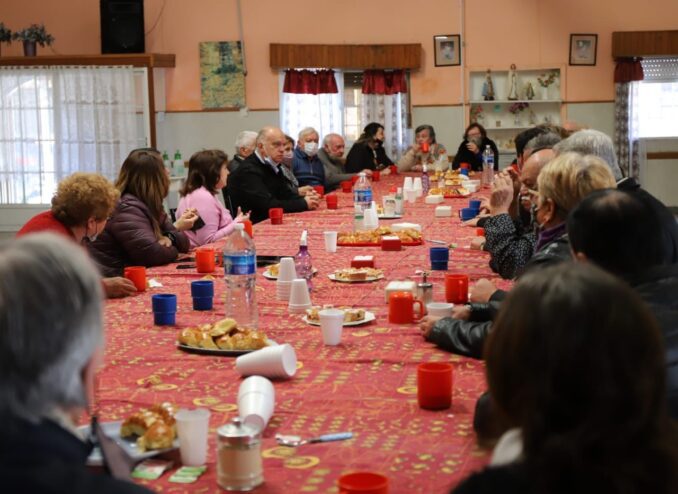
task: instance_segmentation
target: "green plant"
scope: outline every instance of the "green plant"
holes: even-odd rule
[[[48,33],[46,31],[44,24],[33,24],[28,27],[14,33],[12,37],[16,40],[34,42],[41,46],[50,45],[54,42],[54,37]]]
[[[12,37],[13,34],[11,30],[4,25],[4,23],[0,22],[0,42],[7,42],[11,41]]]
[[[541,87],[548,87],[554,83],[555,83],[557,76],[556,72],[552,72],[547,75],[548,74],[541,74],[537,79]]]

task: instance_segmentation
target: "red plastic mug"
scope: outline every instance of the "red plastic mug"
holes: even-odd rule
[[[316,193],[322,197],[324,194],[324,186],[320,185],[315,185],[317,186],[313,186],[313,188],[316,192]]]
[[[215,250],[211,248],[200,248],[195,251],[196,266],[197,272],[202,273],[210,273],[215,271],[216,263],[215,254]]]
[[[483,228],[478,227],[475,231],[477,237],[478,236],[485,236],[485,229]]]
[[[398,169],[397,165],[391,165],[389,168],[391,172],[392,175],[394,175],[398,174]]]
[[[389,482],[387,476],[372,472],[356,472],[343,475],[337,481],[340,494],[388,494],[389,490]]]
[[[352,180],[346,180],[348,181],[343,181],[341,182],[341,186],[342,192],[350,193],[352,190],[353,183]]]
[[[469,279],[467,275],[461,274],[447,274],[445,277],[445,295],[447,303],[464,304],[468,302],[468,291]]]
[[[420,320],[425,314],[425,309],[421,300],[415,298],[411,292],[392,292],[389,297],[389,306],[388,319],[390,323],[399,324],[411,324]],[[418,311],[415,312],[415,306],[418,306]]]
[[[243,220],[242,223],[244,226],[244,231],[251,237],[249,238],[253,238],[253,225],[251,221],[249,220]]]
[[[146,274],[146,268],[143,266],[128,266],[124,268],[124,277],[132,281],[136,288],[138,292],[142,292],[146,290],[147,285]]]
[[[283,223],[283,208],[273,208],[269,209],[269,216],[271,223],[271,224],[278,225]]]
[[[357,175],[354,175],[351,179],[352,184],[354,184],[358,181],[359,177],[359,175],[355,174]]]
[[[380,181],[380,171],[376,170],[375,169],[372,173],[372,174],[371,178],[373,182],[377,182]]]
[[[330,194],[326,196],[325,196],[327,207],[327,209],[338,209],[338,196],[334,194]]]
[[[429,144],[428,142],[423,142],[421,145],[421,151],[424,153],[428,153],[430,149]]]
[[[450,363],[431,362],[419,364],[417,368],[417,397],[419,406],[424,409],[435,410],[448,409],[451,405],[452,399],[453,377],[453,367]]]

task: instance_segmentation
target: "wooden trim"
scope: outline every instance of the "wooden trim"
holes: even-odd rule
[[[646,153],[646,158],[649,160],[673,160],[678,159],[678,152],[674,151],[670,151],[668,152],[650,152]]]
[[[612,100],[583,100],[579,101],[562,101],[562,104],[588,104],[607,103],[613,103],[616,101]]]
[[[162,68],[175,68],[175,54],[116,54],[94,55],[48,55],[32,57],[0,57],[0,66],[52,66],[71,65],[75,66],[100,65],[130,65],[135,67]]]
[[[274,69],[315,67],[322,68],[355,69],[420,69],[422,61],[422,44],[345,45],[309,44],[285,44],[271,43],[269,48],[270,56],[270,67]]]
[[[155,105],[154,78],[154,68],[146,68],[147,75],[148,95],[149,102],[150,134],[151,147],[156,147],[156,128]]]
[[[648,31],[612,32],[612,54],[613,58],[623,58],[653,56],[673,56],[678,55],[678,30],[668,30],[664,31]]]

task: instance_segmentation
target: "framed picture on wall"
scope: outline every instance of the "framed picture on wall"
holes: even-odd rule
[[[460,47],[460,35],[438,35],[434,37],[434,58],[435,66],[458,66],[461,64]]]
[[[570,46],[569,65],[585,65],[592,66],[596,65],[597,42],[598,34],[570,34]]]

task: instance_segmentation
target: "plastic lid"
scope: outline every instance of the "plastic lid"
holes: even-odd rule
[[[307,239],[308,235],[307,230],[303,230],[301,235],[300,244],[302,246],[307,246]]]
[[[240,417],[234,417],[231,422],[222,426],[217,429],[218,440],[222,444],[226,443],[234,446],[249,445],[260,443],[261,434],[261,430],[257,427],[249,423],[243,422]]]

